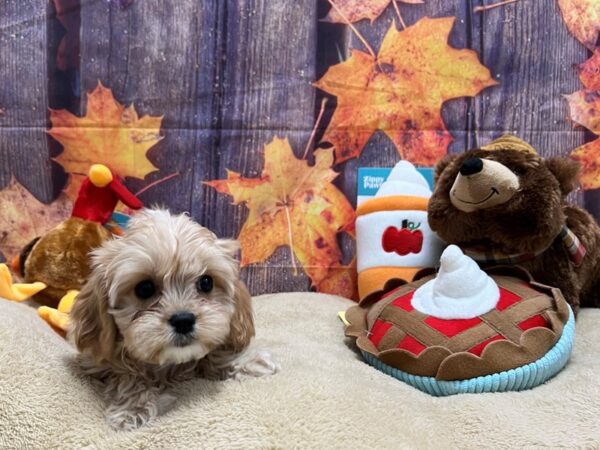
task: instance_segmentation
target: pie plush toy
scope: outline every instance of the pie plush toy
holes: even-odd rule
[[[491,392],[529,389],[546,381],[560,371],[568,361],[572,348],[574,336],[574,315],[559,290],[534,282],[525,270],[516,266],[491,268],[484,271],[456,246],[450,245],[442,254],[438,273],[426,268],[415,275],[414,280],[390,291],[379,298],[369,297],[346,311],[346,335],[356,338],[357,346],[368,363],[388,374],[432,395],[439,396],[461,393]]]

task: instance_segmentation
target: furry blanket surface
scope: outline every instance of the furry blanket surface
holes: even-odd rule
[[[338,297],[307,293],[289,293],[259,296],[254,299],[257,322],[257,345],[271,350],[282,366],[282,371],[272,377],[219,382],[198,379],[181,384],[173,392],[179,398],[175,408],[150,425],[133,432],[115,432],[104,422],[102,401],[88,380],[79,376],[72,368],[73,348],[44,323],[30,306],[0,301],[0,449],[201,449],[291,449],[514,448],[597,448],[600,444],[600,382],[600,310],[582,310],[577,323],[576,345],[570,362],[564,370],[547,383],[530,391],[509,393],[460,395],[443,398],[434,398],[380,372],[364,363],[350,342],[343,337],[343,327],[337,316],[338,311],[347,309],[353,303]]]

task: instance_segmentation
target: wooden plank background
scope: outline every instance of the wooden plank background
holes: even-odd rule
[[[310,87],[314,77],[317,20],[314,0],[277,1],[261,0],[229,0],[227,4],[226,42],[223,54],[224,58],[220,139],[217,150],[220,156],[213,179],[225,178],[225,169],[231,169],[247,177],[259,177],[263,166],[262,149],[275,137],[287,137],[297,156],[301,157],[313,125],[315,88]],[[251,292],[273,292],[309,289],[309,282],[304,276],[294,277],[291,267],[291,251],[281,247],[267,263],[251,266],[244,272]],[[193,204],[193,216],[201,217],[204,223],[224,236],[237,236],[247,216],[246,207],[231,206],[231,198],[217,193],[213,189],[200,185],[200,178],[195,185],[204,190],[206,203],[212,207],[204,214],[200,213],[202,206],[197,200]]]
[[[481,56],[483,62],[501,84],[474,98],[475,112],[475,145],[483,144],[503,132],[517,134],[530,143],[545,157],[567,156],[570,151],[584,143],[584,129],[574,129],[569,117],[566,101],[561,96],[582,89],[581,84],[572,67],[586,60],[588,56],[585,47],[568,34],[556,1],[520,1],[507,8],[499,8],[475,15],[474,28],[479,31],[473,47]],[[571,201],[583,203],[583,195],[579,192],[572,195]]]
[[[7,186],[13,174],[34,196],[48,204],[54,197],[54,191],[48,141],[46,135],[48,111],[47,72],[47,0],[4,0],[0,6],[0,110],[0,189]]]
[[[56,26],[48,0],[4,0],[0,5],[0,109],[0,171],[0,189],[8,184],[12,173],[41,201],[50,203],[66,180],[53,171],[50,156],[61,148],[45,134],[48,124],[48,108],[69,106],[74,113],[84,113],[86,98],[76,93],[91,91],[100,80],[122,104],[134,103],[140,115],[164,116],[162,128],[164,139],[152,148],[147,157],[160,169],[143,180],[126,179],[133,192],[171,173],[180,175],[141,195],[146,204],[165,204],[176,212],[187,211],[222,237],[236,237],[247,216],[246,208],[231,205],[231,199],[203,185],[203,181],[225,177],[227,168],[251,178],[261,175],[263,147],[275,136],[288,136],[297,156],[302,154],[325,94],[310,86],[329,66],[345,60],[351,48],[365,48],[347,26],[321,22],[330,6],[326,0],[137,0],[124,10],[118,1],[81,0],[80,67],[74,78],[63,77],[55,71]],[[483,143],[505,132],[516,133],[528,140],[546,156],[564,155],[590,138],[582,130],[574,130],[562,95],[582,89],[572,65],[583,62],[589,55],[584,47],[568,34],[555,0],[525,0],[477,14],[472,10],[484,0],[427,0],[421,5],[400,4],[402,15],[408,26],[423,17],[457,17],[449,39],[452,47],[473,49],[500,84],[473,97],[452,100],[443,105],[443,119],[454,139],[449,151],[460,152]],[[266,263],[247,268],[243,273],[253,293],[310,289],[310,281],[303,275],[293,276],[290,249],[281,247]],[[334,168],[341,173],[336,182],[354,205],[356,194],[356,169],[360,166],[392,166],[399,157],[392,143],[379,131],[370,139],[360,159],[351,160]],[[376,51],[393,21],[399,26],[394,9],[390,7],[373,24],[363,20],[356,27]],[[316,134],[319,141],[335,106],[335,99],[329,99],[325,117]],[[340,239],[347,262],[353,255],[354,243],[346,237]],[[584,199],[600,205],[597,193],[587,193]],[[78,81],[75,90],[63,86],[67,79]],[[583,204],[584,194],[577,193],[572,199]],[[68,92],[76,97],[70,101],[63,96]]]

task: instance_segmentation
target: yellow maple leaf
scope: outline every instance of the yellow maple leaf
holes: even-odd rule
[[[600,2],[597,0],[558,0],[559,7],[567,27],[572,35],[589,49],[595,50],[600,31]]]
[[[394,143],[401,157],[419,165],[432,165],[447,152],[447,148],[452,139],[442,120],[441,109],[444,102],[453,98],[475,95],[485,88],[497,84],[491,77],[489,70],[480,64],[475,51],[467,49],[456,49],[449,46],[447,40],[456,18],[452,17],[432,19],[427,17],[399,32],[393,24],[387,33],[376,58],[369,54],[353,49],[350,59],[331,67],[314,85],[337,98],[337,106],[323,139],[335,147],[336,163],[359,156],[370,136],[377,130],[382,130]]]
[[[571,152],[571,157],[576,160],[579,161],[582,167],[581,182],[582,188],[586,190],[600,188],[600,138],[598,138],[577,148]]]
[[[0,209],[2,213],[0,217],[0,251],[7,258],[17,255],[30,241],[48,231],[71,214],[72,204],[66,195],[62,194],[53,202],[48,205],[41,203],[13,178],[12,178],[8,186],[0,191]]]
[[[568,101],[570,110],[570,115],[572,120],[600,136],[600,91],[586,90],[582,90],[569,95],[565,95],[565,97]]]
[[[161,140],[160,131],[162,117],[144,116],[140,118],[133,105],[126,107],[116,101],[111,90],[99,83],[95,90],[88,94],[86,113],[84,117],[78,117],[65,110],[50,110],[50,117],[52,128],[47,132],[63,146],[63,151],[55,158],[64,168],[66,172],[74,175],[87,173],[90,166],[97,163],[108,165],[121,177],[130,177],[143,178],[149,173],[157,169],[146,156],[148,150]],[[70,198],[74,198],[84,177],[71,177],[66,191]]]
[[[335,0],[335,7],[332,7],[328,14],[323,20],[328,22],[337,23],[344,23],[348,22],[353,23],[364,19],[368,19],[372,22],[381,15],[391,2],[396,0]],[[417,4],[423,3],[423,0],[400,0],[402,3]]]
[[[260,178],[243,178],[237,173],[229,171],[227,179],[210,181],[205,183],[220,192],[232,196],[235,204],[244,203],[250,211],[238,237],[241,245],[241,266],[265,261],[280,247],[288,245],[316,287],[328,274],[329,267],[339,265],[342,255],[337,240],[337,234],[342,231],[352,231],[354,219],[354,210],[342,192],[331,183],[338,175],[331,168],[333,161],[333,152],[330,148],[314,151],[315,163],[312,167],[305,160],[296,158],[287,139],[274,138],[264,149],[264,168]]]

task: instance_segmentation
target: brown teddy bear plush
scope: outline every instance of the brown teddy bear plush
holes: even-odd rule
[[[436,186],[428,207],[428,219],[431,229],[449,244],[456,244],[469,256],[484,266],[510,264],[519,264],[528,270],[536,281],[560,288],[565,298],[576,314],[580,306],[600,306],[600,228],[594,218],[583,209],[566,203],[566,197],[578,184],[579,164],[568,158],[542,159],[530,145],[513,136],[504,136],[486,146],[460,154],[450,154],[436,165]]]

